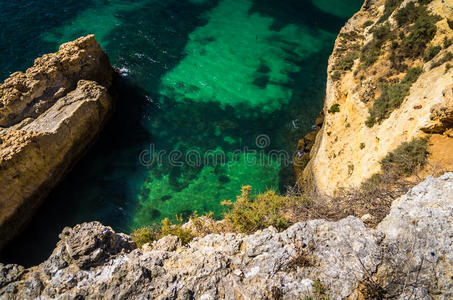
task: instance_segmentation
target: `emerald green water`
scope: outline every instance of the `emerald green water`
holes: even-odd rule
[[[255,193],[271,189],[281,192],[294,181],[290,162],[297,140],[309,131],[322,106],[325,84],[327,60],[340,27],[361,6],[361,1],[305,0],[272,1],[268,0],[168,1],[147,0],[135,1],[106,0],[56,1],[20,1],[12,3],[0,0],[1,39],[11,41],[1,48],[0,77],[5,78],[12,72],[30,65],[34,57],[56,50],[59,44],[88,33],[94,33],[116,67],[124,74],[117,84],[120,95],[115,115],[95,146],[50,196],[21,237],[1,254],[1,260],[30,264],[37,263],[50,253],[62,228],[86,221],[98,220],[120,231],[128,232],[137,227],[155,223],[166,217],[189,216],[195,209],[199,213],[214,212],[215,217],[221,217],[223,212],[220,202],[227,199],[234,200],[242,185],[252,185]],[[43,250],[34,255],[21,253],[21,245],[32,243]]]

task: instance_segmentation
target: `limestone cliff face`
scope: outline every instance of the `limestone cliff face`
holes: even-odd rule
[[[7,299],[304,299],[310,297],[317,299],[451,299],[453,295],[452,267],[453,185],[453,173],[447,173],[437,179],[430,177],[393,203],[390,214],[373,230],[367,229],[362,221],[354,217],[348,217],[337,222],[320,220],[298,223],[279,233],[272,227],[251,235],[233,234],[211,234],[197,239],[184,246],[176,236],[168,236],[138,250],[128,235],[119,234],[97,222],[80,224],[72,228],[65,228],[55,249],[49,258],[38,266],[27,269],[17,265],[0,265],[0,299]]]
[[[361,10],[347,22],[336,41],[333,53],[329,60],[327,89],[324,107],[325,120],[310,154],[310,160],[301,177],[320,194],[331,196],[340,188],[358,187],[362,182],[380,170],[379,161],[387,154],[404,142],[429,133],[444,134],[441,140],[447,157],[453,157],[453,153],[448,151],[453,145],[451,130],[453,123],[453,68],[449,68],[453,63],[453,43],[453,0],[434,0],[425,5],[427,11],[437,17],[431,21],[436,27],[435,35],[429,37],[429,42],[424,46],[422,54],[412,55],[411,51],[415,51],[415,47],[410,44],[411,33],[416,26],[409,21],[408,25],[401,25],[404,21],[397,21],[395,15],[412,1],[392,1],[397,4],[393,11],[386,7],[386,0],[371,0],[365,2]],[[409,92],[400,105],[371,127],[365,125],[370,115],[369,111],[382,93],[381,83],[391,84],[402,80],[407,70],[419,66],[423,71],[410,88]],[[377,41],[377,29],[382,26],[389,26],[389,36]],[[428,51],[434,49],[436,53],[429,61],[424,57]],[[366,50],[373,47],[379,52],[366,57]],[[435,149],[437,139],[431,139],[431,146]],[[447,163],[443,163],[444,168],[452,168]],[[339,111],[332,109],[335,104]]]
[[[112,100],[108,91],[112,82],[113,70],[106,55],[92,35],[62,45],[57,53],[45,55],[35,60],[34,66],[23,73],[18,72],[13,74],[0,85],[0,247],[16,234],[33,213],[45,195],[52,189],[92,142],[102,127],[112,109]]]

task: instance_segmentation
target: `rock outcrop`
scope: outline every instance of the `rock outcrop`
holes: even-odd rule
[[[26,269],[16,265],[0,265],[0,299],[48,299],[281,299],[301,299],[307,296],[324,297],[331,299],[381,299],[385,296],[400,299],[451,299],[453,295],[453,252],[451,248],[453,236],[453,173],[447,173],[439,178],[430,177],[393,203],[390,214],[373,230],[367,229],[360,219],[349,217],[337,222],[315,220],[296,224],[279,233],[272,227],[251,235],[231,234],[212,234],[195,240],[184,246],[177,237],[168,236],[138,250],[128,236],[119,234],[97,222],[87,223],[64,229],[56,248],[48,259],[39,266]]]
[[[16,72],[0,86],[0,248],[21,229],[47,194],[62,178],[69,169],[80,157],[98,134],[112,110],[113,104],[109,91],[111,87],[114,72],[106,55],[102,50],[92,34],[62,45],[58,52],[36,59],[34,65],[24,73]]]
[[[328,78],[324,108],[325,119],[310,155],[310,160],[304,171],[299,173],[299,181],[320,194],[334,197],[341,188],[354,188],[381,170],[380,160],[403,143],[430,133],[443,134],[447,137],[453,136],[453,104],[452,100],[453,82],[453,24],[453,13],[451,1],[440,0],[426,1],[423,5],[433,18],[425,17],[420,19],[419,23],[426,27],[412,36],[411,32],[416,30],[411,20],[405,20],[402,12],[400,21],[395,20],[398,12],[410,3],[418,3],[422,1],[397,1],[371,0],[365,2],[360,11],[346,23],[336,41],[334,50],[329,60]],[[380,105],[377,109],[388,109],[384,117],[374,124],[367,127],[366,123],[370,115],[369,111],[382,93],[384,83],[390,85],[403,80],[409,69],[420,67],[422,72],[410,88],[402,103],[392,102]],[[405,93],[402,87],[399,91],[395,88],[388,93],[396,98]],[[443,144],[448,145],[444,150],[448,150],[453,144],[450,137],[450,141],[441,140]],[[420,14],[424,11],[413,8],[413,14]],[[422,50],[417,53],[413,44],[418,45]],[[393,111],[383,105],[395,106]],[[450,162],[453,158],[453,152],[449,151]],[[434,26],[435,35],[431,26],[427,29],[427,23]],[[433,139],[430,144],[436,143],[437,139]]]

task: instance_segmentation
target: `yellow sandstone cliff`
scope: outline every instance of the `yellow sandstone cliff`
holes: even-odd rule
[[[24,73],[18,72],[12,74],[0,87],[0,247],[20,231],[21,227],[25,224],[48,192],[53,188],[93,141],[111,112],[113,103],[108,91],[112,83],[113,70],[106,55],[92,35],[62,45],[57,53],[49,54],[35,60],[34,66]]]
[[[336,41],[334,50],[329,60],[327,89],[324,110],[325,119],[311,150],[308,164],[298,177],[320,194],[332,196],[341,188],[359,187],[362,182],[381,170],[380,160],[404,142],[423,136],[429,137],[428,173],[447,171],[453,169],[453,0],[413,1],[379,1],[366,1],[361,10],[347,22]]]

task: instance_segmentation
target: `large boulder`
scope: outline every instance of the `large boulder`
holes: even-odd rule
[[[16,72],[0,86],[0,247],[18,233],[50,190],[57,184],[93,141],[102,128],[111,112],[113,105],[110,91],[114,72],[106,55],[96,41],[93,34],[62,45],[57,53],[49,54],[35,60],[35,64],[24,73]]]

